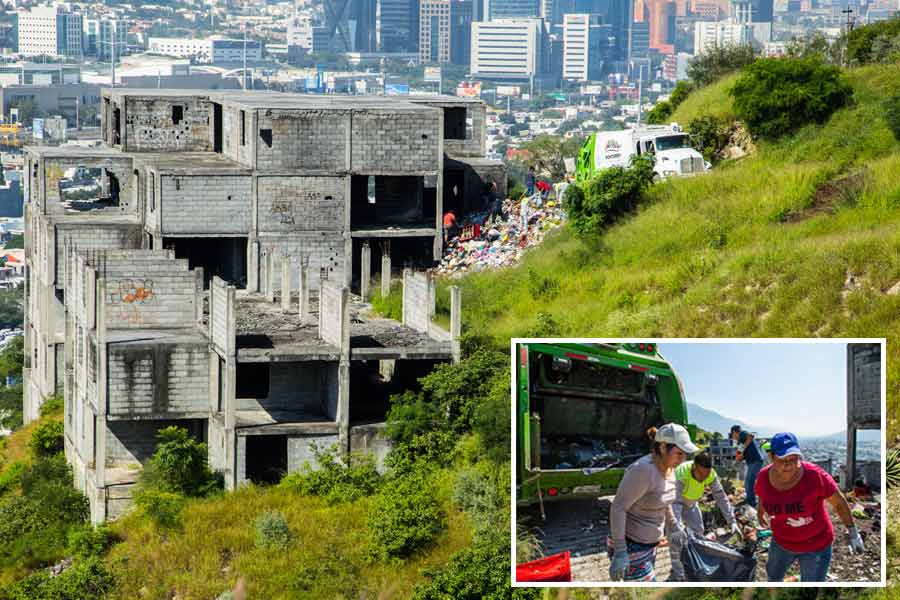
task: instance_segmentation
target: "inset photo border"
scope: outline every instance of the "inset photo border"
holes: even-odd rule
[[[512,338],[511,343],[511,581],[513,587],[878,587],[886,586],[886,464],[886,338],[832,339],[776,338]]]

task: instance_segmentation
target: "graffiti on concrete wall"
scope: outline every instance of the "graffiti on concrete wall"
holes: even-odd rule
[[[118,308],[118,317],[124,322],[132,324],[139,324],[142,320],[139,307],[153,301],[155,297],[152,279],[126,278],[118,281],[118,285],[111,286],[108,295],[108,303]]]

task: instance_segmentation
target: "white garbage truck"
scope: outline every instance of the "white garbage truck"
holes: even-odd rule
[[[632,156],[648,154],[654,156],[654,171],[659,178],[678,176],[691,175],[709,170],[710,165],[697,150],[691,146],[689,137],[676,122],[668,125],[641,125],[636,128],[619,131],[598,132],[591,135],[579,151],[576,168],[576,176],[579,181],[589,179],[601,170],[615,166],[625,167],[629,165]]]

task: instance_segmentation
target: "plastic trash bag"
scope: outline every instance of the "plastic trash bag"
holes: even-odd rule
[[[686,581],[697,582],[740,582],[755,581],[757,558],[754,545],[748,544],[744,550],[739,550],[732,546],[697,537],[691,537],[686,542],[681,553],[681,559],[684,569]]]

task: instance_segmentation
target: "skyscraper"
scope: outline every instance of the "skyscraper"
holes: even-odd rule
[[[474,23],[472,27],[472,50],[470,71],[474,75],[486,78],[506,80],[532,80],[541,71],[541,67],[545,63],[543,55],[545,44],[543,39],[544,31],[541,19],[509,19]]]
[[[486,13],[488,20],[527,18],[536,17],[540,15],[540,0],[485,0],[487,8]]]
[[[471,27],[473,20],[473,0],[451,0],[450,9],[450,34],[451,38],[450,47],[450,62],[457,65],[469,65],[471,45]]]
[[[376,35],[377,49],[382,52],[407,52],[417,48],[417,44],[413,38],[412,16],[413,18],[412,3],[408,0],[377,0],[376,11]]]
[[[450,14],[451,0],[421,0],[419,7],[419,60],[424,63],[445,63],[450,62],[451,33],[450,22]]]
[[[600,79],[606,62],[608,58],[609,39],[611,35],[611,26],[603,24],[600,15],[578,14],[566,14],[564,22],[564,43],[563,78],[567,80],[583,82]]]

